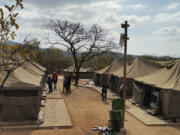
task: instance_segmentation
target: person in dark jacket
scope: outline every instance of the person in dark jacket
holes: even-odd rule
[[[64,74],[63,83],[63,93],[65,93],[66,83],[66,76]]]
[[[71,93],[71,88],[70,90],[71,84],[71,77],[68,73],[68,75],[66,75],[65,79],[65,83],[66,91],[67,93]]]
[[[52,76],[52,78],[54,86],[54,91],[56,89],[56,85],[58,80],[58,77],[55,71]]]
[[[48,78],[48,80],[47,81],[49,89],[49,93],[53,92],[52,91],[52,79],[49,75]]]
[[[104,81],[102,88],[102,101],[106,101],[107,94],[107,90],[108,86],[107,81]]]

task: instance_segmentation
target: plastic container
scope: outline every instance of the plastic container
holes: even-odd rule
[[[123,98],[119,98],[115,99],[112,99],[112,110],[122,110],[123,106]]]
[[[108,127],[111,128],[112,131],[115,132],[119,132],[121,128],[121,121],[117,120],[109,120],[108,123]]]
[[[110,109],[109,112],[109,118],[110,116],[109,124],[109,128],[110,128],[114,131],[119,132],[121,127],[122,121],[122,110],[114,110]]]
[[[110,121],[111,120],[121,120],[122,116],[122,110],[114,110],[110,109],[109,112]]]

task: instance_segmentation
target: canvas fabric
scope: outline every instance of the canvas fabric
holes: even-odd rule
[[[64,72],[72,72],[76,71],[75,66],[76,65],[73,65],[64,70]],[[90,68],[85,68],[81,67],[79,72],[92,72],[94,71]]]
[[[42,83],[45,73],[46,69],[34,62],[26,62],[12,72],[5,83],[4,87],[0,89],[0,125],[2,124],[1,122],[10,122],[29,121],[36,121],[38,117],[38,114],[40,110],[41,96],[41,91]],[[7,72],[3,71],[3,67],[0,67],[0,81],[2,81],[5,77],[6,73]]]
[[[150,85],[153,87],[155,87],[165,89],[171,89],[180,91],[180,59],[174,60],[164,61],[160,61],[144,60],[136,59],[131,63],[126,65],[126,74],[127,78],[131,78],[139,82]],[[120,78],[124,77],[123,76],[123,61],[117,60],[116,60],[112,62],[112,64],[102,69],[103,70],[96,71],[96,75],[97,73],[102,74],[108,74],[112,75],[117,76]]]

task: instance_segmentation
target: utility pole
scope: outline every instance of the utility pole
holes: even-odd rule
[[[124,28],[124,37],[123,35],[124,43],[124,61],[123,76],[124,74],[123,81],[123,87],[124,85],[123,90],[123,103],[122,118],[122,128],[124,128],[125,116],[125,108],[126,94],[126,63],[127,49],[127,40],[129,39],[128,36],[127,31],[129,26],[130,26],[126,20],[124,24],[121,24],[121,27]]]

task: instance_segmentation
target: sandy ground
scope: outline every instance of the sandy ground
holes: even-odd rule
[[[72,92],[70,95],[64,94],[62,95],[64,98],[73,126],[71,129],[58,129],[30,130],[8,131],[0,132],[0,135],[97,135],[97,132],[93,131],[91,131],[91,129],[94,125],[101,126],[107,126],[109,117],[108,110],[111,106],[111,102],[109,99],[107,102],[103,102],[102,103],[100,94],[95,91],[95,90],[87,88],[80,87],[78,88],[72,87]],[[180,135],[180,126],[146,126],[132,116],[130,114],[126,113],[126,117],[125,126],[129,135]],[[61,81],[58,81],[59,85],[58,89],[61,89]]]

